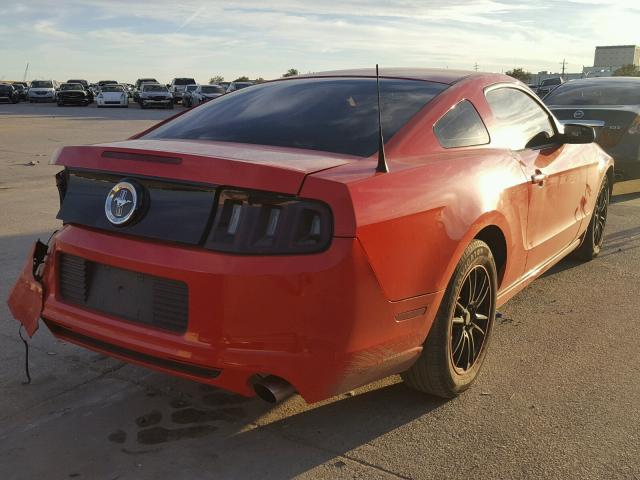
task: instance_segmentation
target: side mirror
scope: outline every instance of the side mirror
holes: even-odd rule
[[[595,131],[593,127],[579,124],[564,124],[564,133],[561,137],[563,143],[570,144],[587,144],[595,142],[596,136]]]

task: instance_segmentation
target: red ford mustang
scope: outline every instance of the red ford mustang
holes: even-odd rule
[[[392,69],[383,71],[378,84],[372,70],[332,72],[269,82],[230,94],[176,116],[120,143],[65,147],[53,160],[64,169],[56,176],[61,202],[58,218],[65,224],[47,244],[37,243],[8,301],[12,312],[32,336],[41,319],[57,337],[124,360],[237,392],[276,401],[295,390],[311,403],[398,372],[412,388],[449,398],[469,388],[483,363],[497,307],[569,253],[588,260],[599,254],[613,177],[613,161],[594,142],[594,130],[584,125],[560,125],[536,96],[522,84],[507,76],[453,71]]]

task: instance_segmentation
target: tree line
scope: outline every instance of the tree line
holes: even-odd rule
[[[261,77],[252,80],[247,76],[242,76],[237,78],[232,82],[245,82],[252,81],[256,83],[261,83],[265,82],[265,79]],[[209,81],[210,84],[215,84],[220,83],[225,81],[224,77],[220,75],[216,75],[211,77]],[[299,74],[298,70],[294,68],[291,68],[281,76],[284,77],[288,77],[295,76]]]

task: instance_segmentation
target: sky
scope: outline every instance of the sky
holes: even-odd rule
[[[199,82],[207,82],[213,75],[221,75],[230,81],[239,76],[277,78],[290,68],[297,68],[301,73],[348,68],[370,67],[376,65],[468,69],[499,72],[520,66],[534,73],[542,70],[559,71],[562,60],[566,58],[568,71],[577,72],[592,64],[595,45],[640,44],[640,0],[515,0],[371,0],[244,0],[240,1],[164,0],[0,0],[3,13],[0,20],[0,80],[22,80],[27,61],[30,67],[26,80],[83,78],[93,82],[104,79],[133,83],[138,77],[154,77],[167,84],[175,77],[193,77]]]

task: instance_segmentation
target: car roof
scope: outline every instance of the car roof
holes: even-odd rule
[[[462,70],[423,68],[382,68],[378,70],[381,77],[407,79],[428,81],[447,84],[453,84],[470,77],[495,76],[497,80],[503,80],[507,77],[503,75]],[[288,78],[321,77],[375,77],[375,68],[364,68],[362,69],[339,70],[311,73]]]
[[[640,77],[627,77],[622,76],[618,77],[595,77],[580,79],[576,79],[565,83],[564,85],[576,86],[593,84],[597,83],[604,84],[629,83],[640,83]]]

